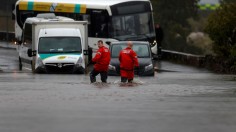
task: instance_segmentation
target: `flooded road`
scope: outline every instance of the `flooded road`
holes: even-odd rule
[[[236,128],[236,76],[232,75],[221,75],[212,73],[204,69],[198,69],[191,67],[178,65],[168,62],[163,61],[156,64],[160,69],[161,72],[156,73],[154,77],[142,77],[136,76],[133,84],[120,84],[120,78],[115,76],[109,76],[107,84],[100,83],[90,84],[88,75],[52,74],[32,74],[29,70],[23,69],[20,73],[17,69],[17,57],[14,50],[0,50],[0,84],[0,131],[3,132],[95,132],[197,132],[201,131],[206,132],[234,132]],[[101,81],[98,75],[97,80]]]

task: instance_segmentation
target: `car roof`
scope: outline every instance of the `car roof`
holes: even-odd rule
[[[130,41],[115,41],[117,42],[112,42],[111,45],[122,44],[128,44],[126,43]],[[139,44],[148,44],[149,46],[149,42],[143,41],[131,41],[132,43]]]

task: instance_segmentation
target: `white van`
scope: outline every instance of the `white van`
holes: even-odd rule
[[[22,41],[18,48],[19,54],[19,69],[22,70],[22,66],[27,63],[31,64],[32,72],[37,73],[45,72],[46,73],[84,73],[85,71],[88,57],[86,56],[88,47],[87,26],[87,22],[83,21],[74,21],[73,19],[62,17],[45,17],[37,16],[39,17],[27,18],[24,26],[22,36]]]

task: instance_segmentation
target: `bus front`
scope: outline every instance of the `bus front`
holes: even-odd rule
[[[152,7],[150,1],[133,1],[129,2],[126,2],[118,4],[111,6],[111,9],[112,15],[110,18],[109,37],[120,41],[132,40],[133,41],[149,41],[152,48],[153,53],[156,54],[155,33],[153,19],[152,11]]]

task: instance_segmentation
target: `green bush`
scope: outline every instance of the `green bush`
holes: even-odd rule
[[[208,23],[205,29],[205,31],[209,34],[210,38],[214,41],[213,45],[213,49],[215,53],[219,56],[226,58],[235,58],[236,56],[236,9],[236,2],[231,2],[227,3],[223,2],[221,5],[221,7],[211,14],[208,19]]]
[[[191,18],[195,19],[197,16],[198,7],[197,4],[200,0],[151,0],[153,5],[154,13],[155,23],[159,23],[162,27],[164,31],[164,40],[162,46],[163,49],[165,49],[183,52],[189,52],[193,53],[193,52],[198,50],[199,49],[194,50],[194,47],[187,45],[186,41],[186,37],[191,33],[191,27],[189,24],[188,19]]]

